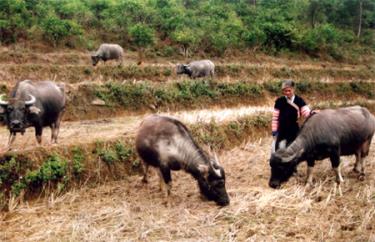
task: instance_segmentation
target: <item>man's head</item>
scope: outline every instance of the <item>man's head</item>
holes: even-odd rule
[[[293,98],[292,97],[294,94],[294,85],[295,85],[293,81],[291,80],[284,80],[282,83],[282,91],[283,95],[284,95],[289,98]]]

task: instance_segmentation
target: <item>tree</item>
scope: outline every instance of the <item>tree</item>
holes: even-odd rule
[[[30,15],[27,10],[25,2],[22,0],[0,0],[0,41],[9,42],[13,42],[17,41],[21,37],[26,37],[26,30],[30,27],[31,23]]]
[[[362,24],[363,8],[363,1],[361,0],[359,0],[359,12],[358,17],[359,21],[358,19],[358,24],[357,37],[359,38],[361,34]]]
[[[143,58],[144,50],[155,42],[155,34],[153,29],[144,24],[137,24],[135,25],[129,29],[129,34],[132,38],[132,42],[136,45],[138,50],[139,60],[138,64],[142,64],[143,60]]]
[[[183,53],[184,57],[188,57],[189,55],[189,50],[193,48],[197,45],[200,40],[200,37],[198,33],[199,31],[186,27],[179,30],[174,31],[171,36],[173,41],[180,45],[181,48]]]

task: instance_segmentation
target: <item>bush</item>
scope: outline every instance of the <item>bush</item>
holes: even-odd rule
[[[34,187],[37,187],[43,184],[50,182],[58,182],[60,181],[66,176],[68,168],[68,161],[62,158],[57,155],[52,155],[47,159],[39,169],[27,172],[23,181],[26,185],[30,185]]]
[[[81,174],[84,170],[84,166],[83,162],[85,159],[85,157],[81,148],[77,147],[76,147],[72,149],[73,155],[72,166],[73,174],[77,175]]]
[[[73,21],[69,20],[62,20],[55,16],[49,16],[44,19],[41,24],[41,28],[45,39],[50,42],[55,46],[57,46],[57,45],[68,37],[71,37],[80,36],[83,32],[81,28],[78,24]]]
[[[288,49],[292,49],[292,46],[296,39],[295,33],[296,31],[292,24],[287,22],[283,22],[279,21],[281,22],[268,22],[264,23],[261,27],[266,36],[265,43],[266,46],[272,50],[273,49],[277,51],[278,51],[284,48]]]

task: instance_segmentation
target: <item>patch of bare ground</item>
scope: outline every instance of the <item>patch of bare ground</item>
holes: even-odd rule
[[[151,114],[149,111],[145,113],[136,115],[134,114],[127,114],[116,117],[114,115],[99,119],[75,121],[63,121],[61,125],[59,136],[59,145],[50,145],[51,132],[49,127],[44,128],[42,137],[43,146],[48,147],[62,147],[73,144],[80,145],[94,142],[98,140],[104,141],[111,140],[125,136],[134,136],[136,129],[144,117]],[[214,106],[207,109],[199,109],[183,111],[156,112],[159,114],[173,116],[179,119],[185,123],[191,124],[200,122],[207,123],[213,120],[218,123],[223,122],[237,120],[243,117],[254,115],[262,115],[266,114],[270,115],[273,109],[273,99],[265,99],[265,106],[244,106],[229,108],[225,108],[218,106]],[[12,146],[14,150],[18,151],[29,150],[38,147],[35,137],[34,129],[29,127],[23,135],[18,134]],[[374,101],[365,99],[357,99],[353,101],[315,100],[308,104],[312,107],[346,106],[354,105],[358,103],[373,105]],[[0,126],[0,151],[5,150],[9,135],[9,132],[5,126]]]
[[[148,185],[142,185],[140,176],[132,176],[125,180],[107,183],[95,188],[85,187],[57,197],[53,196],[32,202],[26,202],[9,212],[1,214],[0,239],[6,241],[159,241],[287,241],[293,240],[314,241],[371,241],[375,239],[374,217],[375,209],[375,191],[374,184],[375,160],[374,142],[367,160],[365,181],[359,182],[351,172],[355,160],[351,157],[343,157],[343,172],[345,181],[342,187],[342,197],[334,190],[334,175],[327,160],[317,162],[314,174],[314,186],[308,190],[304,188],[305,165],[300,165],[297,175],[279,190],[273,190],[267,186],[270,172],[268,161],[271,139],[266,137],[256,142],[246,143],[232,150],[221,153],[220,158],[226,172],[227,180],[226,184],[231,200],[231,205],[222,208],[218,207],[212,202],[205,201],[199,194],[198,189],[192,177],[183,172],[173,172],[173,183],[172,194],[168,202],[159,188],[157,172],[152,172],[151,179]]]
[[[125,116],[115,118],[111,117],[101,119],[66,122],[62,122],[59,135],[59,146],[64,146],[72,144],[78,145],[95,142],[97,140],[105,141],[114,139],[125,135],[134,136],[135,132],[141,121],[146,116],[151,114],[147,113],[148,114]],[[185,123],[193,124],[199,122],[207,123],[213,120],[220,122],[236,120],[242,117],[270,112],[272,108],[265,106],[248,106],[236,108],[215,108],[189,111],[169,112],[163,112],[158,114],[177,117]],[[23,136],[18,134],[12,146],[14,150],[29,150],[35,148],[37,145],[33,128],[28,128]],[[0,129],[0,143],[4,148],[7,143],[9,132],[4,125]],[[43,140],[43,144],[47,146],[51,146],[50,141],[51,133],[48,127],[44,129]]]

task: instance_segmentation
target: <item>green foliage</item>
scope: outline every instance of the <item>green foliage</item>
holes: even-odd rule
[[[1,164],[0,162],[0,186],[7,182],[8,182],[16,177],[18,176],[16,174],[20,172],[20,168],[21,164],[20,163],[16,158],[17,157],[12,157],[7,161],[5,161]]]
[[[375,21],[375,2],[371,0],[344,0],[340,1],[322,0],[311,0],[301,1],[295,0],[275,1],[271,0],[249,1],[227,1],[191,0],[187,1],[137,0],[118,1],[110,0],[95,0],[91,1],[69,0],[54,1],[48,0],[1,0],[0,5],[0,41],[7,43],[16,42],[23,39],[37,40],[43,37],[45,41],[54,45],[65,44],[74,48],[79,42],[89,47],[104,41],[117,42],[125,46],[145,49],[151,47],[165,56],[169,56],[173,53],[169,51],[160,51],[160,46],[182,47],[185,56],[192,52],[207,52],[211,54],[224,55],[228,50],[248,48],[260,49],[273,53],[281,51],[296,51],[303,50],[315,55],[319,52],[327,52],[334,57],[340,57],[349,48],[355,48],[359,44],[375,49],[375,41],[371,36]],[[361,31],[358,30],[360,16],[362,21]],[[359,9],[359,2],[363,3],[361,16]]]
[[[151,45],[155,42],[155,35],[154,30],[146,25],[142,24],[136,24],[129,29],[129,33],[132,38],[134,44],[138,47],[145,48]]]
[[[16,196],[19,196],[22,190],[24,190],[28,187],[27,186],[24,182],[20,181],[16,181],[18,182],[13,183],[11,187],[11,193]]]
[[[103,161],[108,164],[112,164],[116,161],[120,159],[119,158],[117,154],[114,150],[108,148],[106,149],[102,149],[99,154],[99,156],[102,160]]]
[[[239,82],[238,82],[230,84],[231,85],[224,83],[218,84],[218,89],[219,89],[222,96],[228,96],[247,97],[258,97],[262,95],[263,91],[263,87],[259,85],[251,83],[247,83],[243,81]]]
[[[265,82],[263,83],[263,87],[268,91],[274,94],[280,94],[281,90],[281,82],[279,81],[268,81],[270,82]]]
[[[38,188],[43,185],[51,182],[55,183],[59,183],[60,181],[64,181],[67,179],[68,165],[68,161],[55,154],[50,156],[42,165],[39,169],[33,170],[26,172],[25,177],[18,181],[12,184],[12,191],[15,195],[19,194],[21,190],[28,188]]]
[[[132,155],[133,155],[133,151],[132,149],[128,147],[124,144],[118,141],[115,145],[115,150],[117,155],[120,160],[125,161],[129,160]]]
[[[81,148],[77,147],[76,147],[72,150],[73,154],[72,167],[73,174],[77,175],[81,174],[84,170],[84,166],[83,161],[84,163],[85,158],[84,154]]]
[[[49,41],[55,46],[57,46],[61,41],[66,39],[69,36],[78,36],[82,34],[82,30],[80,26],[76,23],[73,21],[67,20],[63,20],[55,16],[49,16],[44,19],[41,24],[41,27],[45,38]]]
[[[67,170],[67,161],[57,155],[52,155],[42,166],[40,169],[41,180],[45,181],[56,180],[63,177],[66,174]]]
[[[18,39],[23,37],[27,34],[27,30],[30,26],[31,22],[30,23],[31,14],[28,10],[25,1],[20,0],[14,1],[16,0],[1,0],[0,3],[0,43],[3,42],[7,43],[14,42]]]
[[[350,86],[355,93],[362,94],[366,96],[368,98],[374,98],[375,96],[375,89],[373,84],[366,82],[352,82],[351,81]]]

